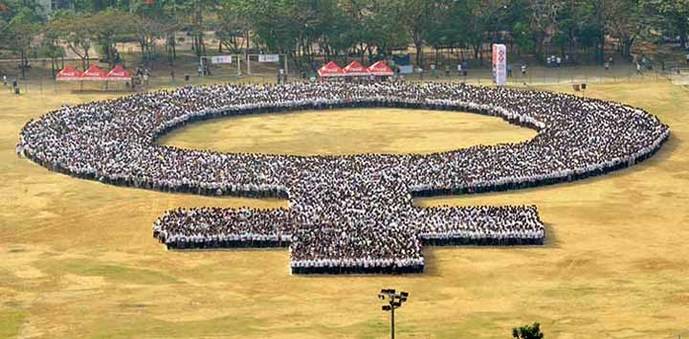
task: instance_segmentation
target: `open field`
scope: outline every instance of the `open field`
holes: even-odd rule
[[[452,113],[430,110],[411,110],[382,108],[373,110],[367,109],[347,109],[254,115],[228,119],[212,120],[193,124],[173,131],[157,141],[183,148],[201,148],[224,152],[248,152],[303,155],[339,155],[367,153],[399,154],[404,153],[428,153],[463,148],[478,144],[495,144],[503,142],[518,142],[530,139],[536,135],[536,131],[507,124],[502,119],[468,113]]]
[[[114,187],[53,173],[13,154],[19,129],[26,121],[60,105],[108,97],[100,94],[36,93],[15,97],[0,89],[0,337],[76,337],[249,337],[300,338],[347,337],[380,338],[388,334],[388,315],[380,311],[376,293],[386,287],[409,290],[411,299],[397,314],[398,338],[509,338],[512,327],[540,320],[547,338],[666,338],[689,329],[689,150],[689,124],[685,113],[689,104],[689,90],[663,81],[651,81],[593,85],[585,94],[645,107],[671,126],[672,137],[655,157],[637,166],[610,175],[568,184],[508,193],[425,199],[419,205],[537,203],[548,228],[548,243],[545,247],[517,248],[426,248],[426,274],[405,276],[289,276],[287,250],[248,250],[201,252],[168,252],[151,237],[151,222],[166,209],[183,206],[285,206],[285,201],[202,197]],[[437,151],[479,143],[524,140],[534,132],[507,125],[501,120],[461,113],[388,110],[345,110],[337,112],[312,112],[207,122],[181,130],[161,141],[186,147],[302,154],[343,154],[359,152],[407,153]],[[568,85],[547,88],[570,92]]]

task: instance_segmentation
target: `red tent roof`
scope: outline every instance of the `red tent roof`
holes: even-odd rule
[[[325,65],[321,67],[318,71],[318,75],[321,77],[333,77],[341,76],[345,75],[341,67],[334,62],[330,61]]]
[[[122,65],[118,64],[108,73],[107,74],[107,80],[120,80],[124,81],[129,80],[131,79],[131,75]]]
[[[107,72],[102,69],[96,65],[92,64],[83,74],[82,73],[81,80],[106,80]]]
[[[393,71],[385,62],[381,60],[368,67],[368,71],[372,74],[376,76],[390,76],[395,75]]]
[[[345,75],[356,76],[362,76],[369,75],[367,68],[366,68],[357,61],[353,61],[342,70],[347,74]]]
[[[66,66],[56,74],[56,80],[61,81],[67,81],[80,80],[81,77],[83,73],[75,68],[75,67],[69,65],[67,66]]]

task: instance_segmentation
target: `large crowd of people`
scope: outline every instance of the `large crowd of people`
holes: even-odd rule
[[[535,206],[487,206],[419,208],[413,204],[413,197],[446,194],[468,194],[536,186],[580,179],[630,166],[652,155],[669,136],[669,128],[644,110],[617,103],[550,92],[467,86],[463,84],[390,82],[366,84],[322,83],[269,85],[219,85],[158,91],[57,109],[26,125],[22,130],[16,152],[49,169],[110,184],[172,192],[259,197],[278,197],[290,199],[288,209],[252,209],[195,208],[170,210],[154,222],[153,235],[170,249],[198,249],[244,247],[289,247],[292,273],[384,273],[424,271],[422,245],[524,245],[543,244],[546,231]],[[453,151],[419,155],[295,156],[191,150],[156,144],[157,137],[194,121],[224,116],[340,107],[395,107],[466,111],[495,116],[538,131],[537,137],[525,142],[475,146]]]

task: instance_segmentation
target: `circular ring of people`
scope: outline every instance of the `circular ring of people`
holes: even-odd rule
[[[423,246],[484,245],[496,246],[543,245],[546,231],[536,206],[482,206],[421,208],[413,204],[414,197],[510,190],[577,180],[629,167],[653,155],[669,137],[669,128],[649,112],[623,104],[543,91],[480,87],[454,83],[389,82],[358,84],[321,82],[274,85],[220,85],[164,90],[61,108],[29,122],[22,128],[16,152],[50,170],[113,185],[214,196],[276,197],[289,199],[288,208],[262,209],[247,207],[231,209],[213,207],[177,209],[167,211],[153,223],[153,236],[169,249],[193,249],[289,247],[291,272],[295,274],[396,273],[422,272],[424,268]],[[537,136],[525,142],[479,145],[457,150],[427,154],[366,154],[339,156],[304,156],[217,152],[183,149],[155,143],[161,135],[195,121],[219,117],[346,107],[387,107],[471,112],[503,118],[507,122],[537,130]]]

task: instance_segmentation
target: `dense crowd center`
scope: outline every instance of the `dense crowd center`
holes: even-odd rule
[[[413,204],[413,197],[446,194],[467,194],[545,185],[598,175],[632,165],[654,154],[669,136],[668,127],[646,111],[617,103],[548,92],[479,87],[450,83],[419,83],[391,82],[359,84],[321,82],[277,85],[220,85],[157,91],[59,109],[27,123],[22,130],[16,152],[52,170],[105,183],[163,191],[199,194],[288,198],[288,209],[226,209],[213,207],[170,210],[154,222],[153,235],[170,249],[202,249],[244,247],[289,247],[292,273],[384,273],[424,271],[423,245],[536,245],[545,242],[545,229],[535,206],[488,206],[419,208]],[[421,155],[403,155],[299,156],[244,153],[223,153],[176,148],[157,144],[155,139],[173,129],[195,121],[225,116],[340,107],[391,107],[466,111],[493,116],[539,131],[536,137],[525,142],[473,146],[465,149]]]

